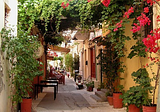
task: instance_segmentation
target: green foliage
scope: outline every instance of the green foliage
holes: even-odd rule
[[[73,59],[73,66],[74,70],[79,70],[79,55],[75,55],[75,57]]]
[[[142,41],[137,41],[136,44],[131,47],[131,51],[132,50],[128,56],[129,59],[130,57],[130,59],[134,57],[135,56],[142,57],[146,57],[146,53],[145,50],[146,46],[144,45]]]
[[[126,66],[123,66],[119,59],[120,59],[120,55],[119,57],[117,50],[116,52],[115,46],[111,41],[110,43],[110,38],[108,38],[106,37],[102,42],[105,47],[105,49],[103,49],[97,57],[98,58],[100,58],[100,62],[97,64],[100,64],[102,68],[102,72],[104,73],[104,77],[106,78],[106,86],[109,91],[109,94],[112,95],[116,88],[118,88],[114,86],[115,81],[122,79],[119,77],[119,73],[122,72],[124,72],[124,67]]]
[[[154,88],[150,85],[151,79],[150,80],[149,75],[146,69],[144,68],[140,68],[140,69],[135,72],[134,72],[131,74],[134,80],[137,85],[137,86],[130,87],[129,90],[126,91],[121,97],[123,100],[124,105],[128,104],[126,105],[129,106],[130,104],[134,104],[138,107],[141,107],[143,105],[150,105],[151,103],[151,99],[148,98],[149,93],[151,93],[151,90]]]
[[[53,61],[54,60],[58,60],[62,61],[63,59],[63,57],[59,56],[61,57],[54,57]]]
[[[72,54],[69,54],[69,53],[65,55],[65,63],[67,71],[73,72],[73,59]]]
[[[104,83],[102,83],[98,85],[99,90],[100,89],[104,89],[105,87]]]
[[[37,36],[33,36],[31,35],[29,36],[27,32],[22,30],[18,30],[17,35],[18,36],[11,35],[13,34],[13,30],[8,28],[7,29],[3,28],[0,33],[0,34],[2,38],[2,51],[7,53],[7,57],[6,57],[9,61],[11,65],[11,68],[9,69],[9,73],[11,80],[10,84],[11,88],[15,88],[15,91],[12,91],[12,100],[17,102],[18,103],[22,101],[22,97],[28,97],[28,94],[31,90],[32,92],[32,84],[33,78],[35,78],[37,76],[42,75],[42,71],[39,70],[40,66],[39,61],[38,61],[33,57],[36,57],[35,51],[37,50],[40,44],[39,43]]]
[[[89,87],[94,87],[94,81],[90,81],[86,83],[86,86]]]

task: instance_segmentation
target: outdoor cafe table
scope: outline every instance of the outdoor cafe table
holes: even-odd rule
[[[35,99],[37,97],[38,99],[38,88],[40,87],[42,93],[43,87],[54,87],[54,101],[56,98],[56,93],[58,93],[58,81],[56,80],[41,80],[41,83],[39,84],[35,84]]]

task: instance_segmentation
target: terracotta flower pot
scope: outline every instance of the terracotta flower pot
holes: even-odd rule
[[[122,93],[120,92],[116,92],[118,93],[113,93],[113,107],[116,108],[122,108],[123,107],[122,98],[121,100],[120,95],[122,95]]]
[[[87,91],[93,91],[93,87],[89,86],[87,87]]]
[[[21,104],[21,112],[31,112],[32,103],[32,99],[30,98],[23,98]]]
[[[141,107],[143,108],[143,112],[156,112],[156,105],[151,105],[153,106],[145,106]]]
[[[107,96],[107,98],[109,105],[113,105],[113,96]]]
[[[140,112],[140,108],[136,107],[136,105],[132,104],[131,103],[128,107],[128,112]]]

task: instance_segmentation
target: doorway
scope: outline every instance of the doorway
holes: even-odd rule
[[[91,76],[92,78],[96,78],[96,69],[95,56],[95,48],[94,47],[90,49],[90,52],[91,56],[90,54],[91,64]]]

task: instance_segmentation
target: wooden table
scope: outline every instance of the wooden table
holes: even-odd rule
[[[34,90],[35,95],[35,99],[38,98],[38,90],[40,86],[41,92],[43,91],[43,87],[54,87],[54,101],[56,98],[56,93],[58,93],[58,81],[56,80],[42,80],[40,84],[35,84],[35,92]]]

